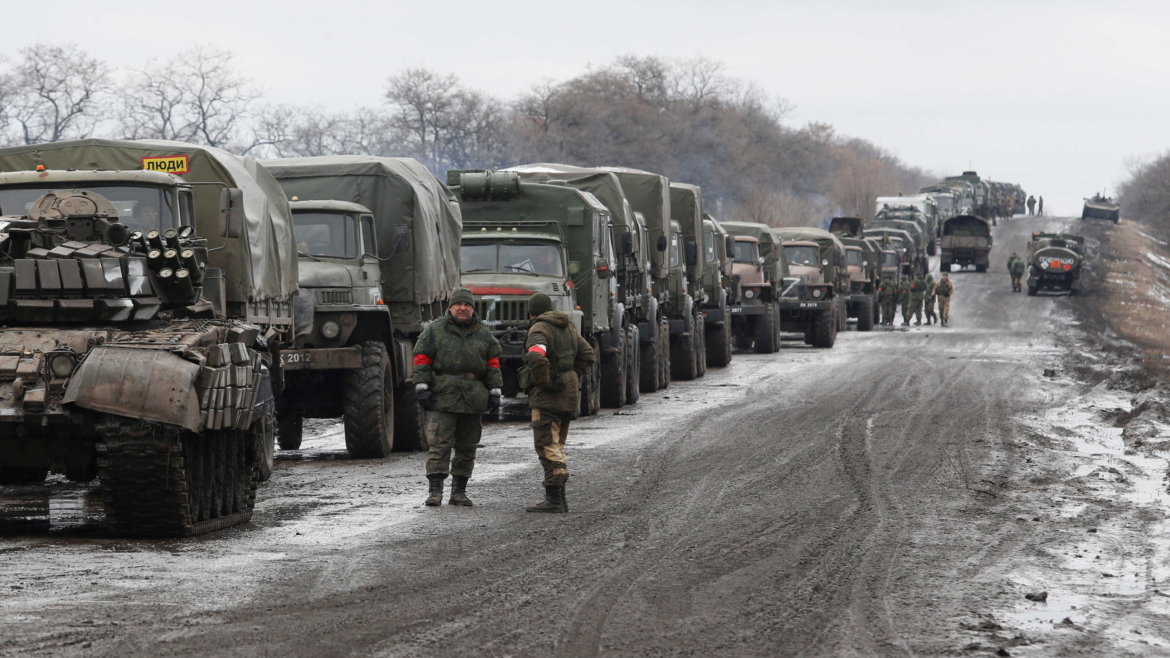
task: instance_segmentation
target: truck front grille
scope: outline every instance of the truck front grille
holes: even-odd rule
[[[528,323],[527,310],[527,299],[514,299],[482,298],[475,301],[475,311],[484,322],[510,324],[524,324]]]
[[[348,289],[317,289],[315,292],[317,304],[324,305],[349,305],[353,303],[352,290]]]

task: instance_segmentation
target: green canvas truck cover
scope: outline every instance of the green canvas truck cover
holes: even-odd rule
[[[377,224],[378,255],[382,259],[383,295],[386,302],[423,305],[447,299],[451,291],[460,285],[460,245],[462,230],[461,212],[454,194],[419,162],[413,159],[367,156],[323,156],[265,160],[261,162],[279,181],[288,196],[297,196],[299,200],[337,200],[358,203],[372,210]]]
[[[772,281],[779,281],[789,276],[788,264],[783,251],[781,239],[776,235],[773,228],[764,224],[749,222],[721,221],[720,224],[730,235],[750,237],[758,240],[759,244],[760,255],[765,259],[765,267],[769,268]]]
[[[669,223],[672,218],[670,182],[667,177],[650,172],[624,167],[607,167],[597,167],[597,170],[615,174],[620,182],[623,193],[634,211],[642,213],[646,225],[649,245],[654,245],[660,236],[669,236]],[[651,246],[649,249],[654,278],[663,278],[667,276],[666,252],[659,251]]]
[[[636,231],[636,223],[631,206],[627,200],[622,182],[616,174],[607,171],[552,163],[536,163],[512,167],[504,170],[515,172],[524,180],[539,182],[550,180],[562,180],[574,187],[591,193],[610,211],[612,221],[626,230]]]
[[[189,182],[218,182],[243,190],[246,229],[240,239],[221,239],[218,226],[196,226],[197,233],[208,240],[210,266],[223,269],[227,302],[242,302],[284,298],[296,293],[298,276],[294,234],[289,207],[284,192],[272,176],[253,159],[234,155],[219,149],[186,143],[157,140],[129,141],[86,139],[0,149],[0,171],[28,171],[42,165],[49,169],[108,170],[143,170],[147,162],[166,164],[169,168],[163,170],[177,175]],[[196,186],[193,191],[196,219],[218,218],[221,189],[217,186]]]
[[[701,248],[702,242],[702,224],[703,216],[701,187],[695,185],[671,182],[670,187],[670,194],[672,219],[679,221],[685,235],[696,242]],[[701,276],[702,265],[700,261],[696,266],[699,276]]]
[[[836,263],[839,254],[844,253],[845,246],[837,236],[827,231],[811,227],[785,227],[771,229],[782,241],[801,241],[816,242],[820,247],[820,255],[823,260],[827,259],[831,263]]]

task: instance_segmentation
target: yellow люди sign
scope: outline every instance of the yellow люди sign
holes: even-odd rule
[[[177,156],[142,157],[142,166],[143,170],[152,171],[158,171],[173,174],[183,174],[188,173],[189,156],[185,155]]]

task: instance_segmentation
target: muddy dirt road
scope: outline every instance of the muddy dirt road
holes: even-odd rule
[[[379,463],[347,460],[337,424],[320,422],[302,451],[282,454],[274,479],[262,488],[253,524],[195,540],[156,542],[108,538],[95,528],[101,505],[86,489],[56,480],[47,488],[0,488],[0,655],[438,656],[443,655],[918,655],[989,653],[1010,642],[1012,655],[1053,654],[1074,647],[1123,647],[1116,642],[1085,644],[1010,627],[1028,601],[1007,573],[1033,556],[1035,540],[1059,514],[1022,511],[1032,502],[1011,497],[1034,458],[1021,433],[1082,390],[1074,381],[1044,382],[1042,372],[1066,364],[1070,348],[1058,338],[1076,321],[1064,300],[1012,294],[1003,262],[1032,230],[1061,227],[1062,220],[1022,218],[999,225],[990,274],[952,273],[956,291],[951,325],[843,334],[833,350],[815,350],[790,341],[777,356],[738,353],[732,365],[695,383],[678,383],[628,409],[575,423],[569,441],[571,514],[527,515],[522,507],[540,498],[539,473],[526,423],[501,423],[488,427],[470,492],[475,508],[423,508],[422,456],[404,454]]]

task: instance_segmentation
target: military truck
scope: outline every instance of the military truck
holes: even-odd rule
[[[0,484],[36,483],[54,470],[79,483],[100,479],[107,523],[116,534],[160,536],[195,535],[248,521],[254,508],[256,482],[270,472],[275,432],[274,353],[291,335],[297,270],[288,205],[277,183],[253,161],[215,149],[167,141],[82,140],[0,149],[0,311]]]
[[[889,228],[864,228],[863,237],[874,240],[883,245],[883,250],[891,250],[897,255],[896,266],[898,274],[898,279],[906,277],[912,278],[920,272],[925,273],[923,266],[923,259],[919,252],[911,235],[904,230]],[[883,268],[896,265],[884,259]]]
[[[553,181],[539,183],[520,179],[514,172],[477,170],[449,170],[448,184],[460,202],[463,220],[462,257],[463,283],[476,296],[476,312],[502,345],[501,366],[504,396],[516,399],[520,393],[518,373],[523,363],[528,326],[527,302],[532,293],[543,292],[552,298],[554,309],[567,313],[580,333],[597,352],[603,341],[613,342],[610,301],[616,294],[616,281],[610,273],[614,261],[608,209],[590,193]],[[601,405],[599,363],[582,379],[580,415],[596,415]]]
[[[712,354],[717,362],[710,365],[726,366],[731,357],[731,329],[727,321],[727,292],[722,283],[722,271],[729,266],[730,259],[725,255],[720,259],[720,245],[716,244],[715,234],[722,229],[717,229],[713,221],[708,227],[703,210],[701,187],[672,181],[670,188],[672,218],[679,223],[684,241],[686,271],[689,277],[688,288],[694,299],[695,316],[693,325],[698,344],[696,354],[698,376],[704,375]],[[726,248],[726,238],[721,248]]]
[[[422,414],[413,396],[413,347],[425,324],[443,315],[449,293],[459,285],[459,238],[462,231],[458,204],[450,190],[414,159],[365,156],[325,156],[266,160],[262,164],[277,179],[287,195],[303,201],[337,201],[368,208],[366,229],[373,227],[372,237],[360,225],[361,213],[335,212],[333,218],[321,218],[344,237],[344,227],[361,230],[361,243],[352,243],[354,258],[336,257],[338,245],[315,248],[320,255],[300,256],[302,262],[312,261],[305,284],[315,299],[307,302],[308,292],[299,297],[298,338],[295,349],[282,359],[290,374],[278,400],[282,446],[299,445],[302,418],[344,416],[347,449],[357,457],[380,457],[390,450],[414,450],[425,447]],[[308,238],[327,233],[313,219],[297,230]],[[363,357],[359,365],[355,357],[359,348]]]
[[[733,340],[736,347],[766,354],[778,351],[780,346],[780,308],[778,299],[781,285],[789,276],[781,241],[767,225],[748,222],[720,222],[731,237],[732,269],[732,292],[729,309]]]
[[[990,183],[980,178],[976,171],[964,171],[960,176],[945,177],[944,183],[966,183],[970,185],[972,190],[973,205],[970,214],[987,219],[992,225],[996,223],[994,210],[992,205],[993,201]]]
[[[1096,194],[1091,198],[1085,199],[1082,215],[1082,219],[1102,219],[1118,223],[1120,216],[1120,205],[1108,197],[1100,194]]]
[[[978,272],[986,272],[989,261],[989,253],[993,242],[988,221],[975,215],[961,215],[944,222],[941,244],[940,270],[948,273],[955,265],[965,268],[972,264]]]
[[[707,364],[714,367],[725,367],[732,361],[732,334],[729,310],[733,296],[732,285],[733,268],[731,255],[734,247],[730,234],[709,214],[703,213],[703,242],[702,259],[704,267],[703,286],[705,297],[703,311],[706,328],[705,340]]]
[[[962,214],[972,214],[975,205],[974,194],[974,187],[967,181],[950,179],[931,186],[921,188],[920,193],[935,194],[949,194],[953,196],[952,208],[947,217],[940,218],[940,226],[945,219]]]
[[[1084,256],[1084,238],[1075,234],[1061,233],[1033,232],[1028,248],[1029,274],[1027,284],[1027,295],[1034,296],[1040,291],[1067,291],[1074,296],[1080,292],[1080,277]]]
[[[781,331],[804,333],[804,342],[819,348],[829,348],[834,345],[838,332],[845,330],[847,316],[846,303],[850,290],[845,247],[837,237],[823,229],[800,227],[771,229],[782,241],[789,274],[780,297]]]
[[[830,220],[830,232],[838,237],[845,246],[850,285],[846,307],[848,317],[857,318],[857,331],[871,331],[880,314],[877,289],[881,279],[884,257],[880,246],[875,239],[863,237],[862,219],[854,217],[837,217]]]
[[[599,353],[601,405],[605,407],[616,408],[624,406],[637,397],[641,379],[640,329],[638,319],[651,316],[648,309],[653,289],[650,252],[654,250],[665,251],[668,245],[656,236],[652,248],[644,218],[635,213],[626,197],[621,180],[614,172],[558,164],[538,163],[512,167],[503,171],[515,172],[522,181],[546,183],[553,181],[593,194],[610,212],[610,227],[615,261],[607,266],[616,283],[610,316],[611,332],[602,336]],[[667,365],[663,363],[660,388],[670,375]]]
[[[930,256],[937,255],[937,244],[938,226],[941,214],[933,195],[924,194],[909,196],[877,197],[875,215],[875,220],[882,219],[903,219],[919,223],[922,227],[927,240],[926,247],[926,253]]]
[[[927,242],[926,237],[923,232],[923,227],[920,223],[906,219],[880,219],[869,223],[863,233],[866,236],[880,237],[883,233],[898,237],[906,248],[906,264],[908,268],[908,273],[911,277],[923,274],[929,270],[929,262],[925,247]]]

